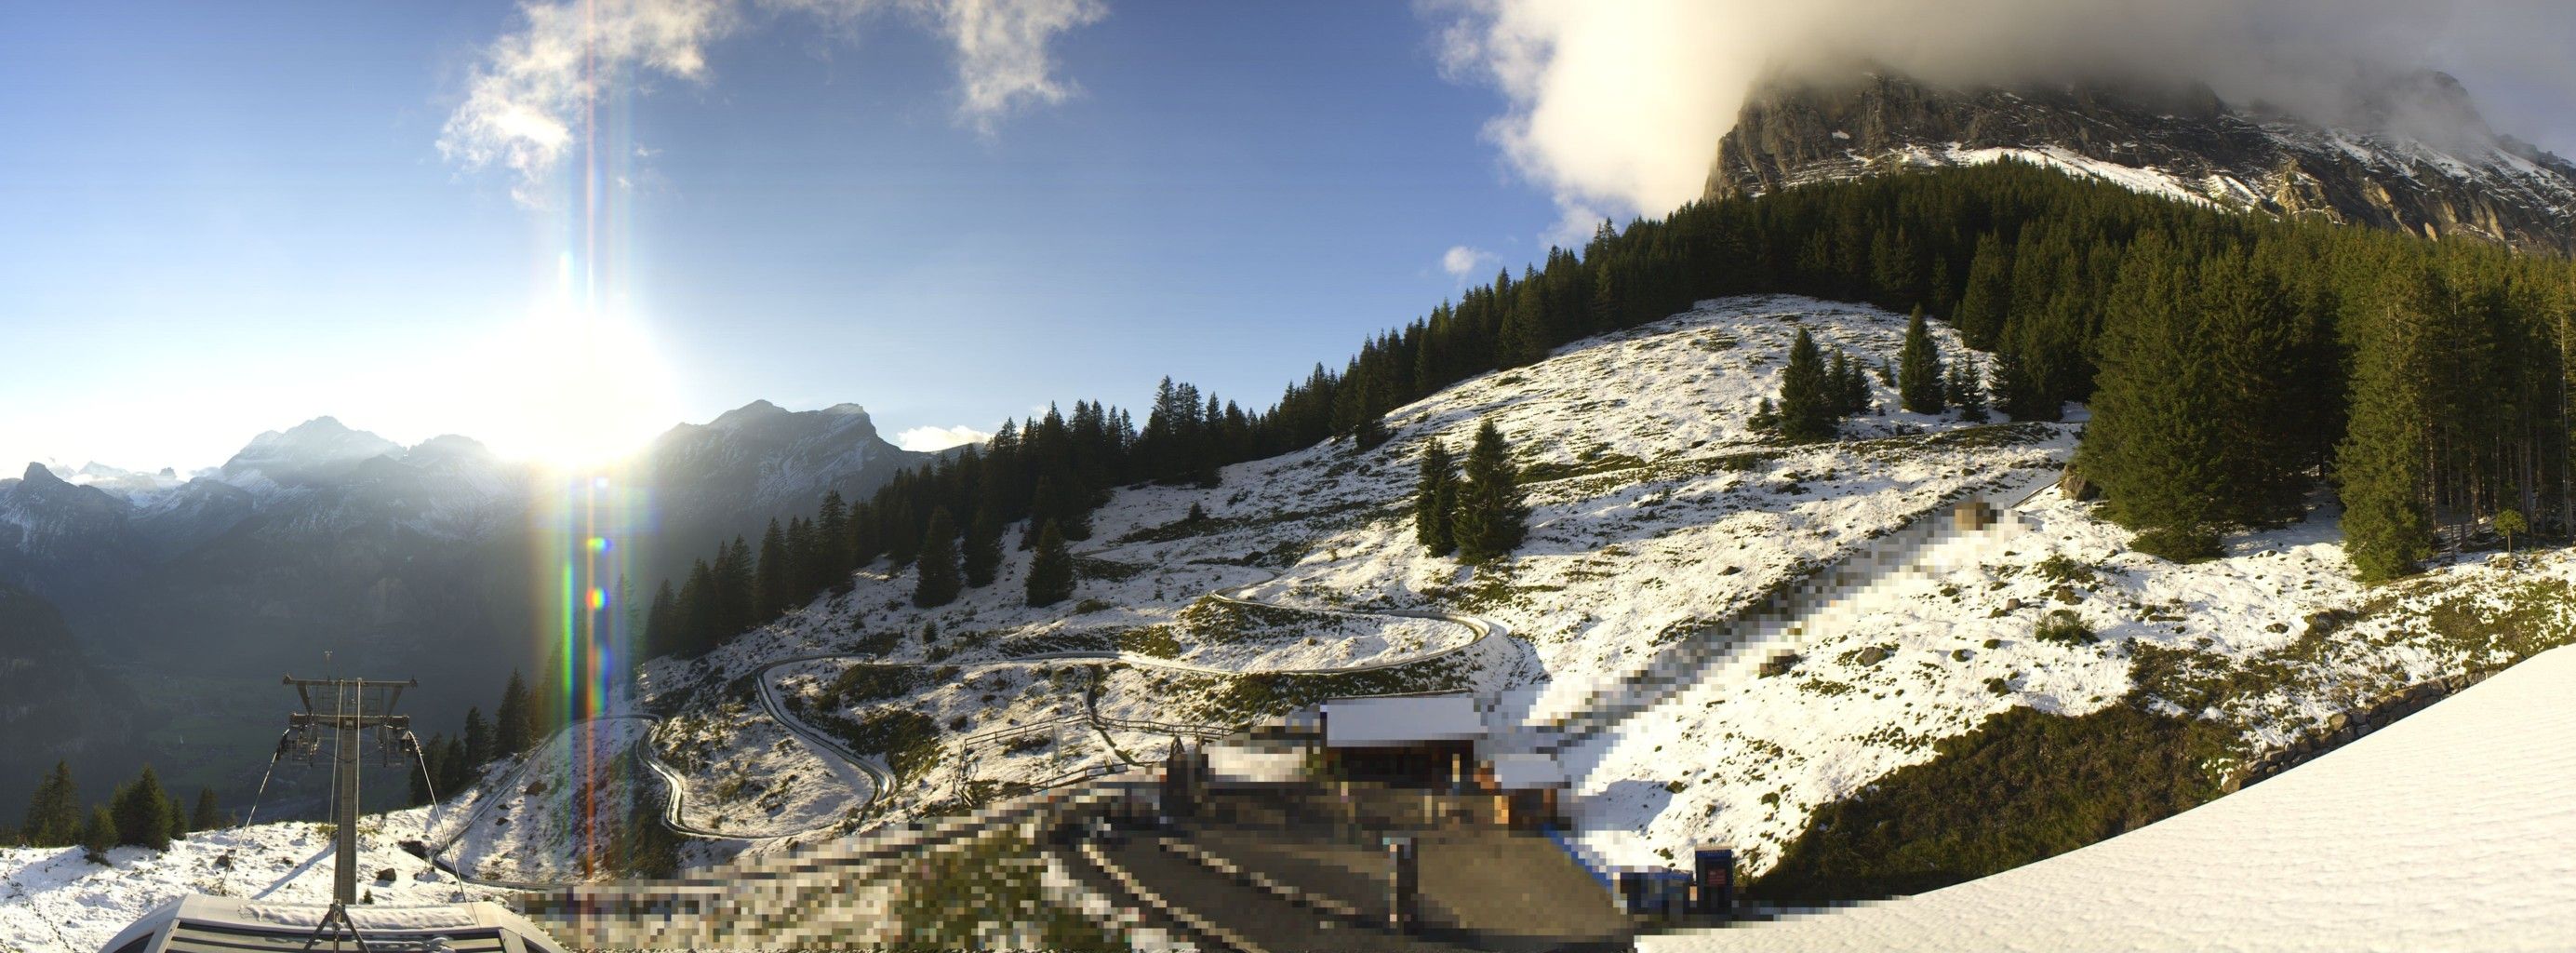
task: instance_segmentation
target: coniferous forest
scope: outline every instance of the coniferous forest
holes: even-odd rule
[[[2145,551],[2179,559],[2214,554],[2223,533],[2293,520],[2319,488],[2339,496],[2352,559],[2365,579],[2402,576],[2438,549],[2507,525],[2564,537],[2576,522],[2576,467],[2571,467],[2568,377],[2576,271],[2563,259],[2515,253],[2490,244],[2213,210],[2007,162],[1808,186],[1766,196],[1693,202],[1663,219],[1602,226],[1582,250],[1552,249],[1543,266],[1503,273],[1399,329],[1370,339],[1338,371],[1319,365],[1258,413],[1166,378],[1137,428],[1128,411],[1093,401],[1002,426],[993,440],[897,477],[862,503],[829,498],[817,514],[766,533],[759,551],[737,538],[655,593],[646,625],[651,653],[696,653],[784,611],[880,558],[910,566],[941,510],[947,527],[1054,524],[1067,542],[1089,539],[1088,515],[1116,487],[1143,482],[1215,486],[1219,467],[1350,436],[1369,446],[1379,415],[1479,373],[1525,365],[1578,338],[1642,325],[1727,294],[1784,293],[1866,302],[1950,324],[1979,355],[1906,355],[1907,403],[1975,401],[1966,413],[1984,415],[1983,393],[1956,378],[1974,366],[2013,420],[2057,420],[2070,400],[2092,409],[2075,466]],[[1782,407],[1782,429],[1804,437],[1823,412]]]

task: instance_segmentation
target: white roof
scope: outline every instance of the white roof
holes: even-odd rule
[[[1377,697],[1327,700],[1323,705],[1327,747],[1384,746],[1430,741],[1478,740],[1486,733],[1472,694]]]
[[[2567,796],[2576,773],[2576,648],[2557,648],[2306,764],[2193,810],[2084,848],[1985,878],[1899,900],[1734,929],[1641,937],[1647,951],[1722,950],[1806,951],[1892,949],[2059,950],[2126,949],[2276,951],[2471,949],[2576,950],[2576,815]]]
[[[1496,786],[1506,790],[1558,787],[1566,787],[1568,783],[1565,773],[1553,755],[1541,753],[1507,753],[1493,755],[1490,760],[1494,770]]]

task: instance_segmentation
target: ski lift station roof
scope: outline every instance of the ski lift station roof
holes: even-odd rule
[[[360,945],[337,925],[314,942],[329,905],[266,903],[238,898],[190,895],[151,911],[109,942],[101,953],[256,953],[269,950],[296,953],[310,949],[355,950]],[[565,953],[533,923],[490,902],[419,907],[349,906],[348,915],[370,950],[432,953],[442,948],[453,953]]]
[[[1390,747],[1436,742],[1481,741],[1488,733],[1475,698],[1468,694],[1440,694],[1332,699],[1323,704],[1324,741],[1327,747]]]

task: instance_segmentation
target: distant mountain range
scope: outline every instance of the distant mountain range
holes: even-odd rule
[[[101,767],[152,757],[167,775],[183,758],[148,740],[192,696],[247,692],[258,710],[272,711],[289,700],[260,693],[282,672],[318,671],[325,649],[368,674],[420,678],[404,708],[424,717],[423,731],[450,730],[468,703],[490,707],[508,668],[536,662],[552,557],[544,552],[551,486],[534,467],[500,459],[477,441],[451,434],[406,447],[324,416],[282,431],[262,432],[224,464],[189,478],[91,464],[65,473],[39,463],[0,483],[0,585],[60,618],[43,626],[0,611],[0,653],[13,642],[67,643],[40,661],[49,672],[84,657],[104,662],[93,673],[101,683],[148,684],[152,696],[133,717],[76,726],[81,738],[0,737],[0,762],[67,744],[134,751]],[[762,401],[664,433],[618,472],[642,502],[625,540],[632,592],[641,593],[737,533],[756,537],[769,519],[810,514],[828,490],[861,500],[897,472],[934,458],[887,443],[858,404],[795,413]],[[0,814],[28,793],[0,785]]]
[[[1916,167],[1970,164],[2010,157],[2217,206],[2397,229],[2430,237],[2465,236],[2532,249],[2576,251],[2576,164],[2492,130],[2456,79],[2432,72],[2388,76],[2337,121],[2318,121],[2263,104],[2230,104],[2202,86],[2105,83],[1950,88],[1882,71],[1858,69],[1831,79],[1777,77],[1750,96],[1717,151],[1705,192],[1712,199]]]

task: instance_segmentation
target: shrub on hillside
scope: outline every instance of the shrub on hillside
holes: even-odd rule
[[[2044,615],[2037,625],[2033,633],[2034,638],[2041,641],[2065,645],[2083,645],[2095,643],[2099,639],[2091,628],[2076,611],[2058,608]]]

